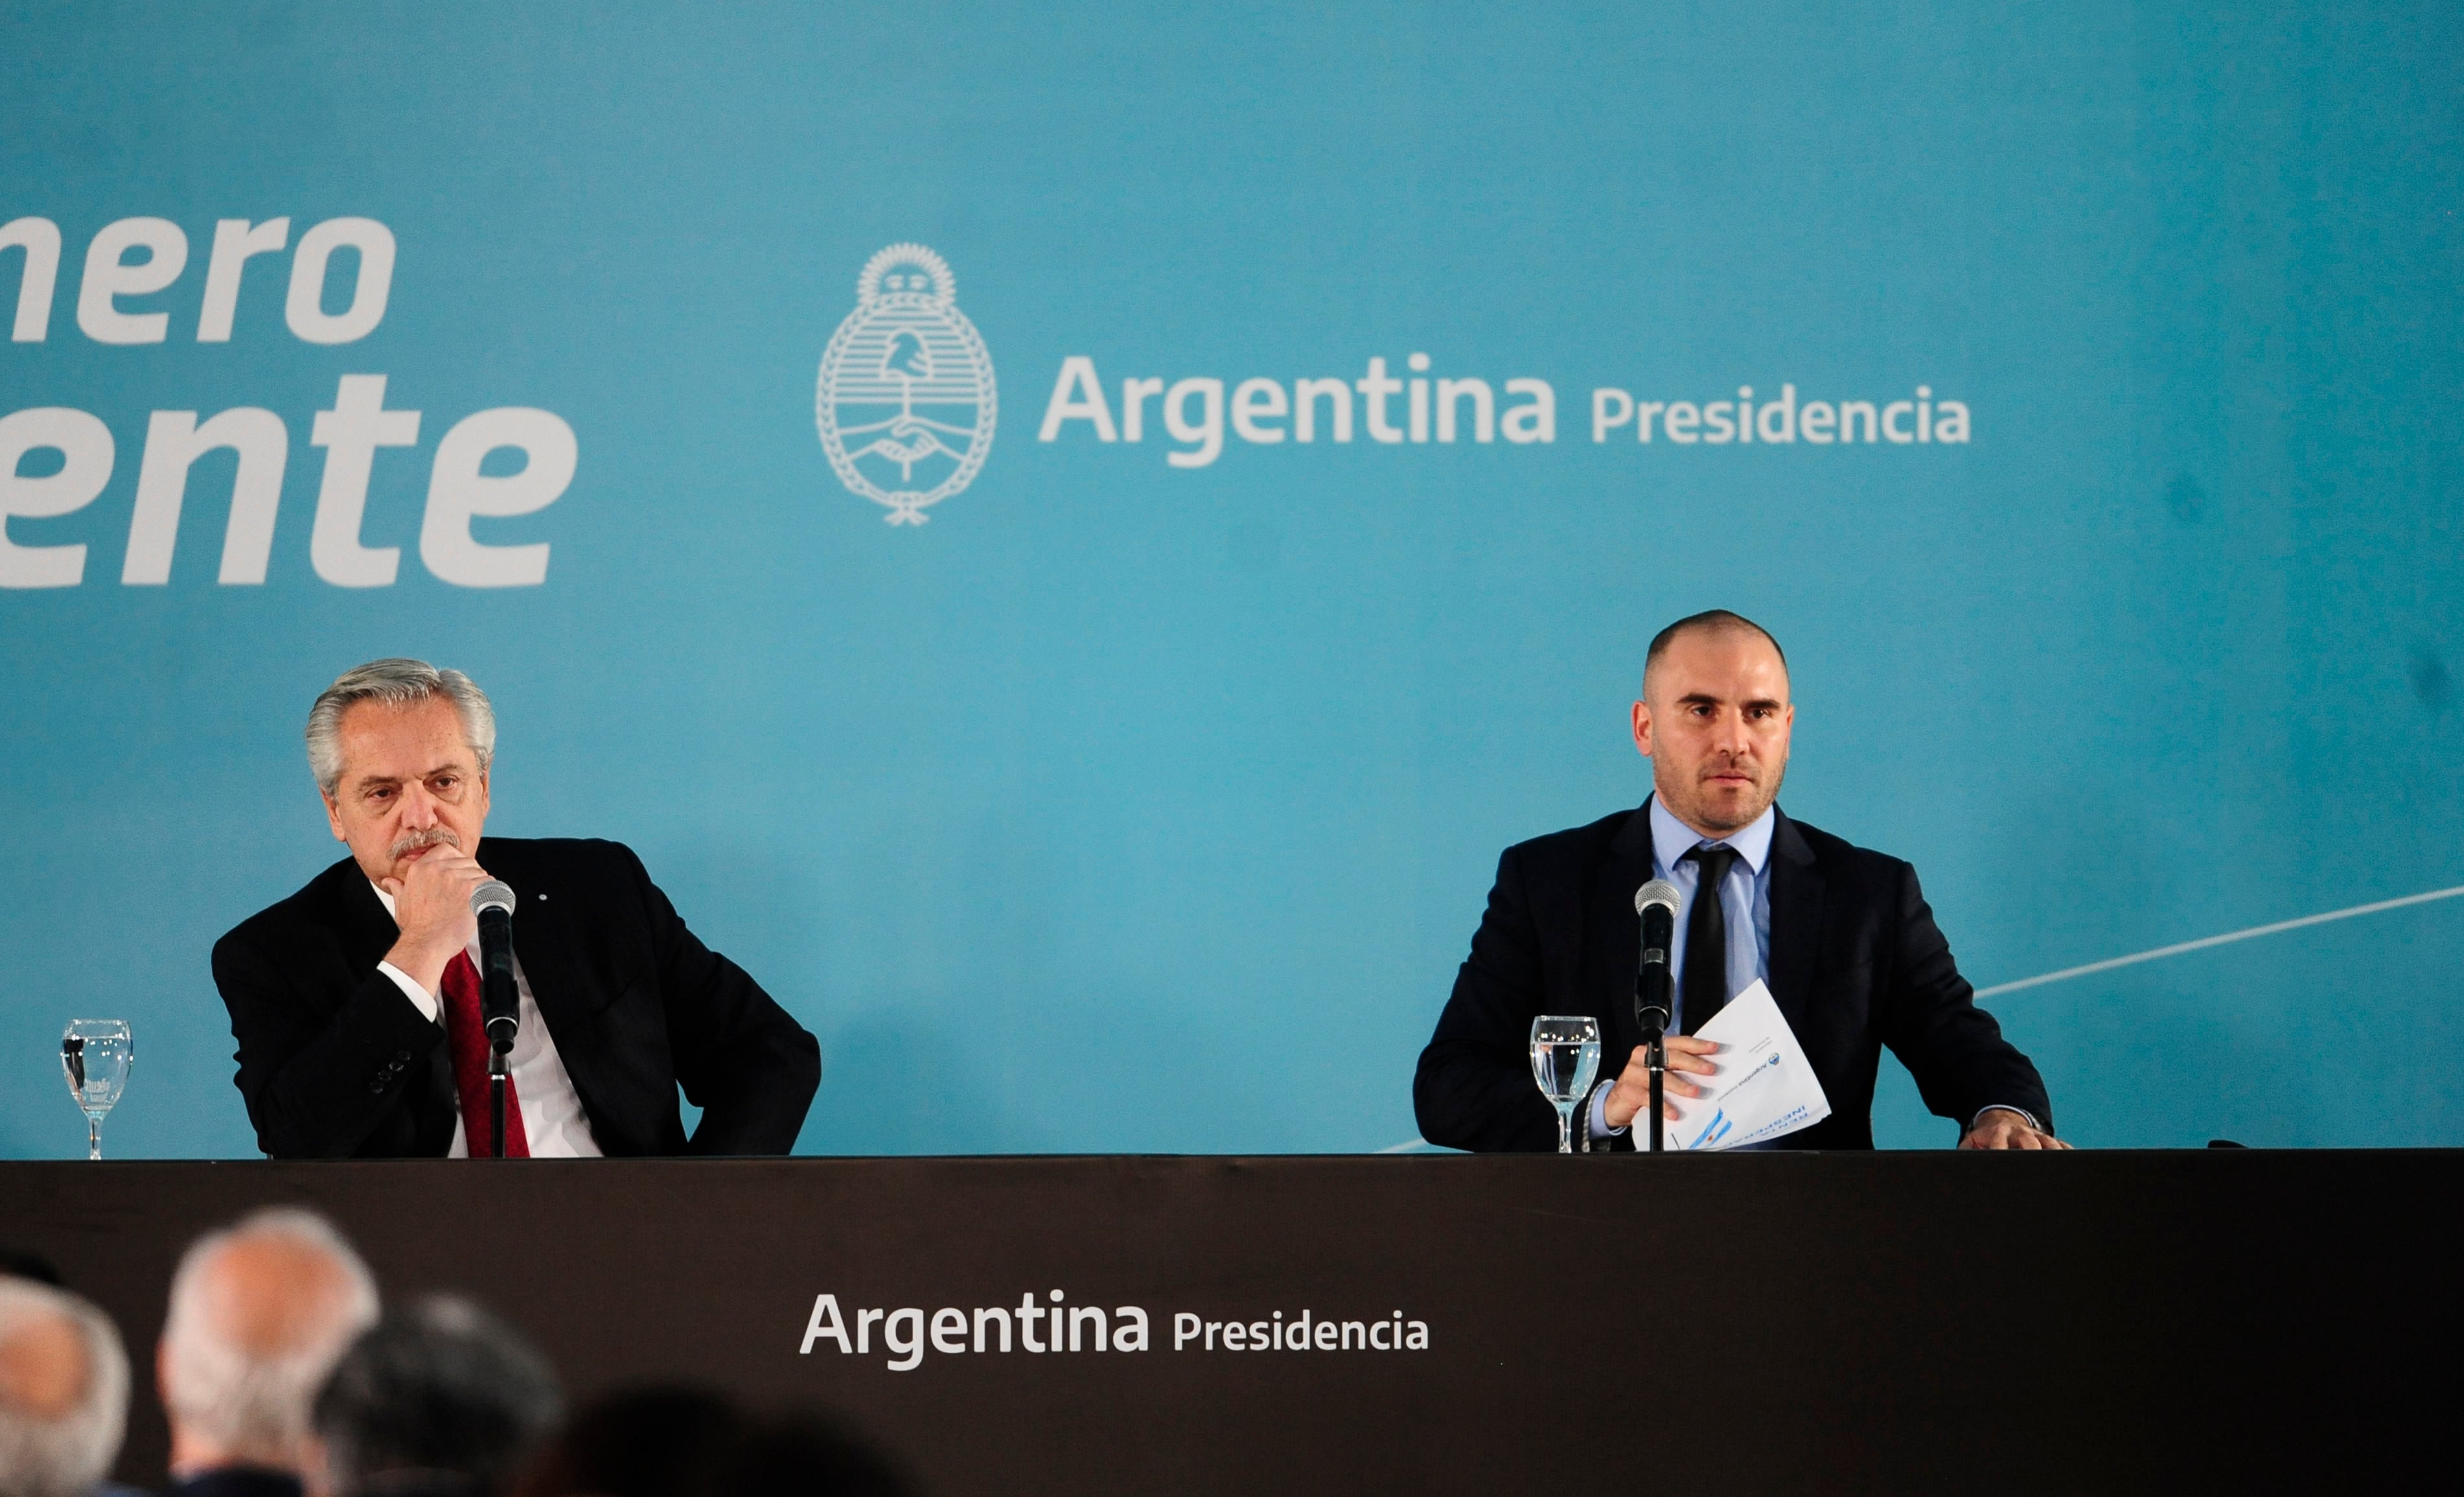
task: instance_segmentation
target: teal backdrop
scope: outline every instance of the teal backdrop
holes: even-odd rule
[[[253,1154],[207,955],[216,936],[336,858],[299,748],[309,700],[344,667],[403,652],[470,671],[501,716],[491,833],[627,840],[706,939],[748,966],[821,1040],[827,1068],[803,1152],[1370,1151],[1414,1140],[1409,1081],[1507,844],[1639,804],[1649,782],[1623,721],[1654,629],[1714,605],[1765,621],[1795,668],[1791,814],[1916,863],[1965,971],[1981,986],[2464,882],[2458,584],[2464,15],[2448,6],[1795,5],[0,5],[0,1156],[67,1156],[84,1142],[55,1060],[67,1018],[129,1018],[140,1058],[105,1146],[131,1156]],[[2025,989],[1988,1002],[2047,1074],[2066,1134],[2084,1146],[2464,1144],[2464,901],[2436,900]],[[256,518],[232,448],[197,458],[172,525],[181,413],[255,409]],[[1890,1061],[1876,1123],[1891,1147],[1952,1142]],[[384,376],[384,408],[421,413],[407,444],[342,400],[346,376]],[[1751,386],[1758,440],[1708,440],[1732,410]],[[282,245],[240,260],[241,236],[280,218]]]

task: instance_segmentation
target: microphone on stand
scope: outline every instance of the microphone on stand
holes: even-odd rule
[[[511,921],[516,902],[515,891],[501,881],[493,879],[473,890],[470,905],[477,921],[481,955],[481,1008],[491,1047],[489,1070],[494,1137],[490,1156],[503,1157],[505,1132],[505,1089],[509,1071],[508,1058],[516,1041],[518,1025],[517,991],[514,976]]]
[[[1634,901],[1643,928],[1635,1002],[1637,1022],[1644,1036],[1650,1079],[1648,1152],[1663,1152],[1663,1116],[1665,1058],[1664,1036],[1672,1019],[1673,981],[1669,956],[1680,892],[1668,881],[1655,879],[1639,889]]]
[[[513,970],[511,920],[516,902],[515,892],[500,880],[489,880],[473,891],[470,907],[477,920],[481,952],[482,1007],[488,1035],[497,1054],[511,1051],[518,1026],[517,998]]]
[[[1679,897],[1677,887],[1665,880],[1655,880],[1640,887],[1634,899],[1642,922],[1641,952],[1636,997],[1638,1023],[1647,1036],[1657,1037],[1665,1031],[1671,1021],[1673,982],[1669,956]]]

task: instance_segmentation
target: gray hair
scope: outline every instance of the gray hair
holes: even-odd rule
[[[119,1451],[125,1424],[129,1389],[129,1365],[116,1327],[99,1309],[81,1297],[33,1281],[0,1278],[0,1493],[8,1497],[86,1497],[105,1476]],[[75,1332],[80,1353],[76,1394],[63,1408],[50,1409],[31,1400],[22,1373],[12,1377],[11,1346],[47,1322],[65,1322]]]
[[[441,697],[453,703],[481,773],[491,766],[495,740],[495,722],[488,696],[465,673],[410,658],[393,657],[369,662],[343,673],[315,700],[304,731],[309,760],[320,793],[330,800],[335,794],[343,769],[340,735],[343,718],[350,707],[368,700],[401,708]]]
[[[309,1431],[310,1408],[317,1392],[350,1342],[380,1316],[375,1280],[357,1253],[325,1219],[300,1208],[269,1208],[199,1239],[186,1251],[173,1280],[162,1344],[164,1398],[172,1421],[204,1437],[237,1461],[281,1468],[297,1464]],[[329,1285],[290,1284],[275,1316],[231,1315],[214,1293],[213,1269],[226,1251],[252,1243],[279,1243],[330,1265],[336,1282]],[[258,1344],[267,1319],[275,1321],[275,1345]]]
[[[527,1340],[471,1300],[438,1294],[389,1312],[347,1350],[315,1401],[314,1425],[325,1447],[331,1488],[337,1497],[362,1497],[389,1471],[455,1472],[486,1490],[500,1490],[529,1448],[550,1430],[561,1413],[561,1398],[550,1365]]]

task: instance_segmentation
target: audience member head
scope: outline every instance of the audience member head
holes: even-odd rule
[[[0,1277],[11,1277],[59,1287],[62,1282],[56,1267],[47,1259],[31,1251],[0,1245]]]
[[[721,1395],[703,1389],[680,1386],[650,1386],[610,1393],[582,1407],[538,1453],[514,1487],[517,1497],[700,1497],[711,1473],[725,1460],[743,1424],[736,1407]]]
[[[177,1478],[218,1466],[249,1465],[297,1473],[304,1469],[312,1401],[346,1346],[379,1318],[379,1299],[372,1275],[345,1241],[321,1218],[295,1207],[263,1210],[191,1244],[174,1278],[156,1367],[172,1435],[170,1469]]]
[[[716,1464],[706,1473],[702,1490],[706,1497],[767,1497],[792,1492],[806,1497],[907,1497],[913,1490],[907,1477],[882,1454],[834,1421],[810,1414],[798,1414],[754,1421],[746,1427]]]
[[[553,1373],[539,1353],[512,1329],[469,1300],[435,1295],[386,1314],[346,1350],[315,1402],[313,1421],[320,1455],[311,1473],[325,1497],[374,1497],[376,1493],[499,1493],[529,1448],[557,1420],[561,1403]]]
[[[118,1453],[125,1423],[129,1385],[129,1368],[117,1329],[98,1309],[77,1295],[25,1279],[0,1276],[0,1497],[84,1497],[101,1481]]]

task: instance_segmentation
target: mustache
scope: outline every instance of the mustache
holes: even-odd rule
[[[412,851],[442,845],[462,850],[457,835],[449,827],[440,825],[427,828],[404,833],[389,847],[388,853],[389,858],[398,859]]]

